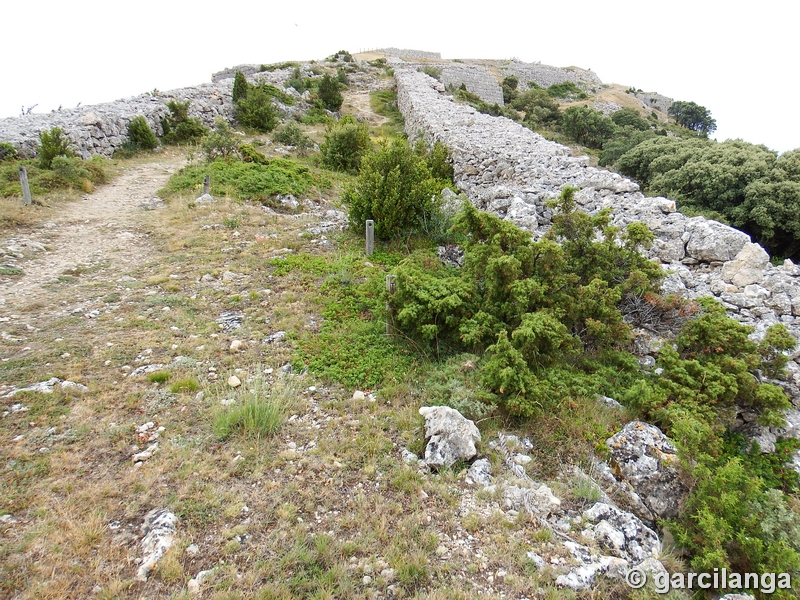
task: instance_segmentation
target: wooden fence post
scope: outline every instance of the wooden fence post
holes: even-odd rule
[[[366,255],[371,256],[374,251],[374,220],[366,220]]]
[[[32,205],[32,199],[28,179],[26,167],[20,165],[19,170],[19,176],[23,194],[24,204],[27,205]]]
[[[210,176],[211,175],[207,174],[204,176],[203,189],[203,195],[205,195],[210,193]]]

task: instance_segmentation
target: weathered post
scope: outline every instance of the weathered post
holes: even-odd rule
[[[366,255],[371,256],[374,251],[374,220],[366,220]]]
[[[204,176],[203,187],[203,195],[209,194],[210,192],[210,176],[211,175],[207,174]]]
[[[25,205],[32,205],[32,200],[31,193],[29,184],[28,179],[26,167],[20,165],[19,170],[19,176]]]
[[[391,336],[391,324],[393,321],[393,317],[391,308],[390,303],[387,298],[386,305],[386,313],[387,317],[386,324],[386,336]],[[396,290],[395,276],[391,274],[386,274],[386,288],[389,294],[394,294]]]

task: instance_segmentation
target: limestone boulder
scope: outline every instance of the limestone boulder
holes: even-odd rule
[[[457,410],[444,406],[420,407],[419,412],[425,419],[425,436],[427,443],[423,460],[428,466],[434,469],[445,466],[450,466],[459,460],[470,460],[476,456],[477,452],[475,443],[481,441],[481,435],[474,422],[463,417]]]
[[[754,284],[758,284],[764,282],[765,271],[770,265],[770,259],[768,254],[759,244],[749,243],[743,246],[741,250],[737,253],[734,259],[726,262],[722,269],[722,276],[723,280],[739,287],[745,287]]]
[[[636,514],[641,518],[648,521],[678,517],[679,510],[688,491],[686,485],[681,481],[677,467],[677,449],[657,427],[640,421],[633,421],[605,442],[611,453],[611,464],[616,476],[626,482],[641,499],[650,514]]]
[[[740,231],[718,222],[708,220],[702,217],[697,217],[688,220],[683,239],[686,244],[686,251],[687,255],[701,262],[729,261],[735,258],[741,249],[750,242],[749,236]]]

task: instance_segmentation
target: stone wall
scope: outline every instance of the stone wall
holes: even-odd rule
[[[642,102],[645,107],[658,110],[666,114],[668,111],[674,100],[671,98],[655,93],[649,93],[636,92],[633,95]]]
[[[479,96],[482,100],[491,104],[497,103],[501,107],[504,103],[502,90],[496,78],[483,66],[457,63],[448,63],[434,66],[441,69],[441,80],[443,84],[458,87],[464,84],[468,91]]]
[[[388,56],[394,56],[413,60],[428,59],[441,59],[441,54],[437,52],[432,52],[408,49],[399,49],[394,47],[375,50],[372,52],[382,53]]]
[[[591,89],[603,84],[596,74],[587,70],[576,68],[560,68],[547,65],[517,62],[512,62],[504,69],[508,74],[516,76],[519,80],[519,90],[524,91],[529,89],[529,83],[533,82],[544,88],[569,81],[578,85],[583,84]]]
[[[604,208],[613,210],[615,224],[621,226],[638,221],[646,223],[657,237],[650,253],[668,272],[663,288],[666,293],[679,293],[690,298],[712,296],[721,301],[732,317],[755,328],[754,338],[761,336],[769,325],[783,322],[796,339],[800,339],[800,268],[788,260],[781,267],[772,267],[765,251],[742,232],[717,222],[700,217],[690,218],[676,211],[675,201],[665,198],[646,198],[636,183],[615,173],[589,166],[587,156],[573,157],[570,148],[549,141],[510,119],[482,114],[467,105],[454,102],[441,83],[411,69],[397,68],[395,72],[398,94],[398,106],[405,118],[407,134],[413,139],[423,135],[429,142],[440,141],[451,150],[457,187],[477,206],[509,220],[539,236],[550,226],[552,213],[545,202],[557,197],[566,184],[580,188],[575,198],[582,209],[592,214]],[[781,383],[792,397],[796,409],[790,417],[790,435],[800,435],[800,367],[795,360],[789,360],[789,381]],[[759,428],[747,415],[742,415],[743,423],[768,448],[778,434],[788,433]]]
[[[0,119],[0,141],[13,143],[23,155],[35,156],[40,132],[56,127],[63,129],[79,155],[85,158],[95,155],[109,156],[127,140],[127,127],[131,120],[140,114],[145,117],[156,135],[162,135],[161,119],[169,113],[166,103],[170,100],[190,101],[189,116],[198,117],[206,126],[213,126],[216,116],[231,119],[233,115],[233,106],[231,98],[232,80],[218,82],[153,94],[149,93],[113,102],[68,109],[41,114],[34,113],[18,117]]]

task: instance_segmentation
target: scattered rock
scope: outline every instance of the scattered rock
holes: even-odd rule
[[[154,509],[146,515],[141,529],[144,536],[141,542],[141,547],[143,555],[141,564],[135,578],[140,581],[146,581],[149,574],[168,549],[173,545],[176,532],[177,517],[166,509]]]
[[[221,327],[224,332],[228,332],[240,328],[242,325],[244,317],[244,313],[239,311],[228,311],[220,314],[216,321]],[[201,280],[201,282],[207,275],[212,282],[214,279],[211,275],[205,274]]]
[[[475,461],[471,466],[467,474],[466,479],[467,483],[477,484],[485,487],[490,485],[492,481],[491,466],[491,462],[487,459],[483,458]]]
[[[235,375],[231,375],[228,380],[227,383],[230,387],[235,388],[241,386],[241,380]]]
[[[356,401],[362,401],[366,399],[367,395],[363,391],[357,390],[352,394],[352,399]]]
[[[243,346],[243,342],[240,340],[236,339],[231,342],[229,349],[232,352],[238,352]]]
[[[759,244],[749,243],[743,246],[741,250],[737,253],[734,259],[725,263],[722,269],[721,274],[723,280],[739,287],[744,287],[753,284],[761,283],[764,279],[764,270],[771,265],[768,253]]]
[[[211,195],[209,194],[204,194],[195,199],[195,203],[198,204],[206,204],[215,202],[216,199]]]
[[[642,519],[651,522],[657,519],[670,519],[678,516],[680,507],[688,490],[680,478],[677,466],[677,449],[657,427],[638,421],[630,422],[619,432],[605,442],[611,453],[611,463],[616,475],[630,485],[648,509],[649,514],[636,514]]]
[[[268,344],[277,342],[285,338],[286,332],[281,330],[273,333],[267,336],[263,341],[264,344]]]
[[[471,460],[477,453],[475,445],[481,438],[479,430],[472,421],[465,418],[456,410],[445,406],[421,407],[418,412],[425,418],[425,436],[428,441],[425,452],[424,461],[429,467],[436,468],[444,466],[450,466],[458,460]]]

